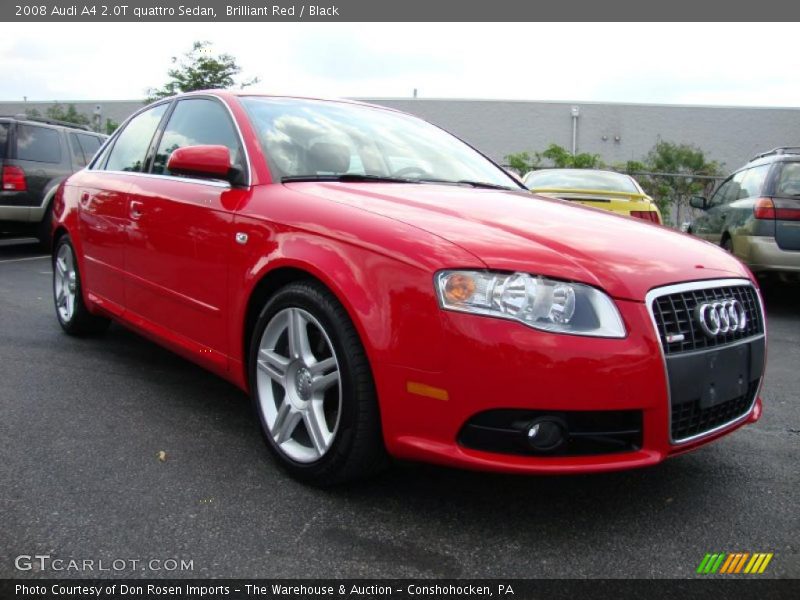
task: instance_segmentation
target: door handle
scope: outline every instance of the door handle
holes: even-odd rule
[[[129,214],[132,220],[138,220],[142,215],[142,210],[143,203],[138,201],[131,201],[129,207]]]

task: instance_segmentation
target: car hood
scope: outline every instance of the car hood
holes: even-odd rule
[[[305,182],[285,184],[296,191],[366,210],[429,232],[465,249],[491,269],[520,271],[587,283],[602,288],[617,298],[642,300],[652,287],[684,281],[731,277],[748,277],[748,271],[739,261],[718,247],[669,229],[627,217],[561,200],[536,196],[524,191],[489,190],[447,185]],[[463,267],[471,265],[442,265],[446,267]]]

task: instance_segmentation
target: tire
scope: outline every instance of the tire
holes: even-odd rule
[[[53,202],[51,201],[46,209],[41,222],[37,227],[36,237],[39,241],[39,246],[42,251],[49,253],[52,249],[52,229],[53,207]]]
[[[267,447],[283,468],[295,479],[318,486],[327,486],[366,477],[380,471],[388,462],[382,436],[376,390],[370,367],[361,341],[345,310],[330,291],[316,281],[290,283],[274,294],[265,305],[253,329],[249,356],[251,397]]]
[[[720,246],[725,250],[730,253],[733,254],[733,245],[732,240],[731,238],[726,236],[726,237],[722,239]]]
[[[103,333],[108,327],[110,323],[108,319],[91,314],[86,307],[83,299],[80,276],[74,248],[68,235],[59,238],[52,256],[53,276],[53,291],[56,316],[63,330],[70,335],[81,336]]]

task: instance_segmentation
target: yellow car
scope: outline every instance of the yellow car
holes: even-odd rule
[[[527,173],[522,181],[534,194],[564,199],[657,223],[662,222],[660,213],[654,201],[642,189],[632,176],[615,172],[589,169],[543,169]]]

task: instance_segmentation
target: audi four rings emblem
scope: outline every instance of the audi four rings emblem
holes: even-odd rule
[[[722,300],[698,305],[695,312],[696,318],[705,334],[713,338],[720,334],[730,333],[745,330],[747,323],[747,315],[743,306],[737,299],[724,299]]]

